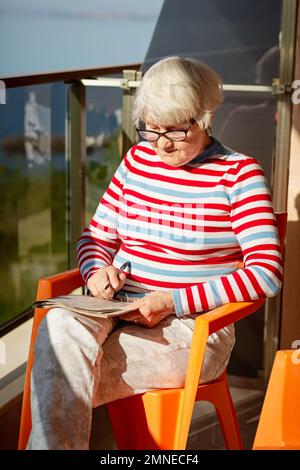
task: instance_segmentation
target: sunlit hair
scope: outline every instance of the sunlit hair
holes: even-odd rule
[[[212,117],[215,110],[223,101],[222,86],[222,82],[218,74],[205,64],[193,58],[185,58],[173,56],[161,60],[149,68],[146,72],[136,93],[133,114],[134,123],[138,124],[140,120],[161,125],[173,125],[189,121],[193,119],[203,125],[205,129],[210,126]]]

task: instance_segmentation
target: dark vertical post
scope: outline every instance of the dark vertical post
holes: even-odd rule
[[[85,171],[86,149],[86,91],[84,86],[80,83],[69,86],[69,110],[68,129],[67,148],[68,162],[67,209],[68,215],[67,219],[68,235],[68,262],[69,268],[73,268],[77,266],[76,246],[79,237],[85,224]]]

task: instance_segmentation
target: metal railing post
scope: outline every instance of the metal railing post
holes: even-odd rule
[[[67,209],[68,267],[73,268],[77,266],[77,262],[76,245],[85,224],[85,171],[86,149],[86,92],[85,87],[80,83],[69,86],[69,107],[68,111],[69,115],[68,123],[67,142],[68,175],[67,194]]]
[[[280,75],[279,80],[274,81],[276,86],[282,89],[277,98],[277,109],[278,121],[276,131],[276,142],[275,149],[274,168],[272,182],[273,193],[272,195],[274,210],[279,212],[286,211],[287,203],[290,150],[290,145],[292,110],[291,91],[290,87],[293,80],[295,55],[296,26],[297,8],[297,0],[283,0],[281,27],[282,34],[280,62]],[[281,309],[281,302],[282,294],[272,298],[268,298],[266,302],[265,314],[264,379],[266,383],[270,374],[277,349],[280,347],[279,340]]]
[[[123,82],[121,87],[123,88],[122,116],[122,157],[126,153],[131,146],[136,142],[136,136],[135,127],[133,123],[132,117],[132,113],[134,100],[135,88],[129,86],[127,82],[132,81],[141,80],[141,72],[133,70],[123,70]]]

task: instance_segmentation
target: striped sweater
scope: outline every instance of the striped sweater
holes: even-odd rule
[[[112,264],[118,269],[126,260],[131,262],[124,289],[130,292],[165,290],[171,291],[177,316],[191,314],[208,310],[230,302],[246,301],[275,296],[280,290],[282,279],[282,266],[276,221],[264,172],[257,160],[226,148],[213,138],[211,145],[201,154],[184,166],[174,167],[164,163],[148,143],[142,142],[131,148],[125,156],[101,200],[89,225],[85,229],[78,243],[78,263],[85,282],[100,268]],[[244,263],[243,269],[237,266],[242,259]]]

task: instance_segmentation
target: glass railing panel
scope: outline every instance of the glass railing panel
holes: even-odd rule
[[[121,130],[122,116],[122,90],[119,88],[101,87],[86,87],[87,119],[86,142],[87,143],[86,166],[86,223],[89,222],[100,200],[122,158],[121,152],[122,144],[121,140],[122,136]]]
[[[262,93],[252,93],[247,94],[238,92],[232,93],[225,93],[225,99],[223,104],[217,111],[213,123],[213,133],[223,144],[237,151],[256,158],[262,165],[270,184],[271,184],[272,170],[276,125],[276,119],[277,101],[274,95]]]
[[[66,176],[65,139],[66,87],[62,84],[51,84],[8,89],[6,95],[6,105],[0,105],[0,257],[0,326],[30,307],[36,294],[37,280],[41,277],[63,270],[67,268],[66,244]]]
[[[143,66],[143,71],[160,58],[170,55],[179,55],[187,57],[196,57],[209,65],[219,73],[225,83],[264,84],[270,84],[270,79],[279,75],[279,55],[282,0],[254,0],[250,1],[230,0],[190,0],[186,1],[178,0],[165,0]],[[184,34],[178,34],[178,22],[180,18],[180,29]]]

